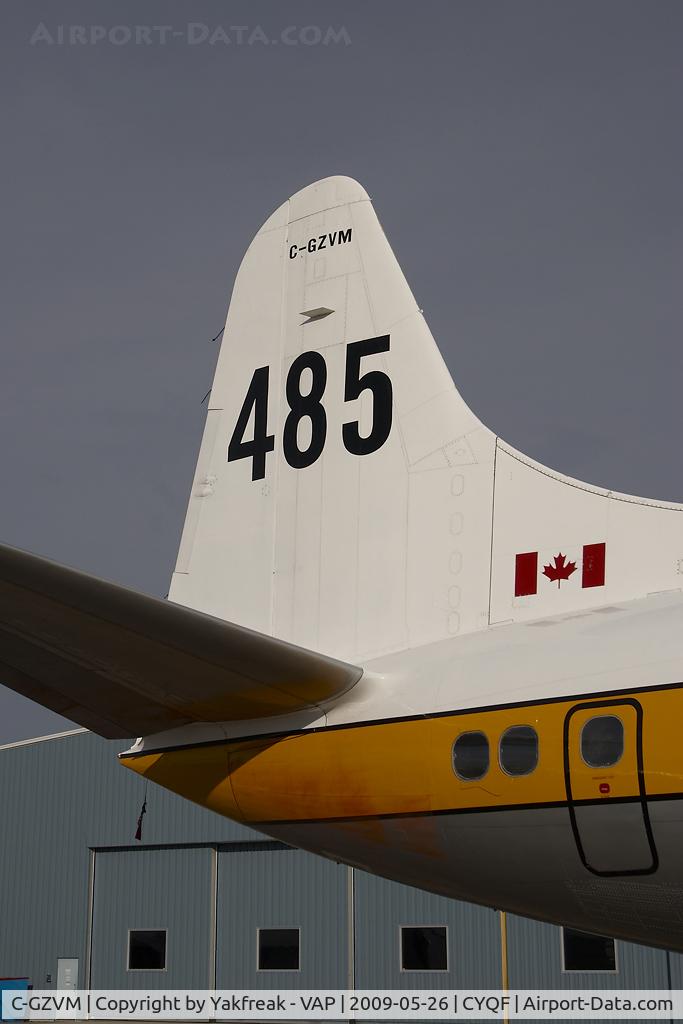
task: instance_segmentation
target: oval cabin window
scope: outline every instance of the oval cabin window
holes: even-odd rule
[[[487,737],[482,732],[468,732],[460,735],[453,744],[452,755],[453,769],[457,777],[465,781],[472,781],[480,779],[487,773],[489,766],[489,745]]]
[[[581,755],[585,763],[590,767],[597,768],[608,767],[616,764],[622,757],[624,750],[624,729],[621,720],[613,715],[605,715],[592,718],[584,724],[581,733]]]
[[[499,749],[499,760],[502,770],[510,776],[522,776],[533,772],[538,763],[538,736],[535,729],[529,725],[510,727],[501,737]]]

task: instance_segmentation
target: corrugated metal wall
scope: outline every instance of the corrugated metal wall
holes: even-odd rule
[[[355,983],[357,988],[455,988],[464,986],[486,988],[499,988],[501,984],[500,922],[498,912],[447,899],[355,871],[356,957]],[[448,972],[427,974],[401,971],[399,951],[401,925],[445,925],[448,929]]]
[[[555,926],[508,915],[508,955],[509,983],[511,988],[579,989],[584,988],[606,989],[633,988],[659,989],[669,987],[667,969],[668,954],[664,951],[620,941],[616,945],[617,973],[577,972],[564,973],[562,961],[562,928]]]
[[[234,851],[227,848],[219,852],[218,900],[217,986],[251,988],[346,988],[348,979],[347,869],[322,858],[296,850],[266,848]],[[295,975],[273,971],[258,973],[256,957],[258,928],[300,928],[300,971]]]
[[[101,851],[95,855],[91,977],[90,987],[116,989],[139,988],[164,989],[180,988],[201,989],[211,986],[213,893],[212,880],[212,850],[206,847],[183,849],[147,849],[111,852]],[[128,971],[128,934],[131,929],[167,930],[166,971]]]
[[[89,967],[92,987],[217,987],[389,988],[449,987],[500,988],[503,976],[499,913],[452,901],[373,877],[276,843],[151,785],[119,766],[115,754],[122,746],[81,731],[57,738],[0,748],[0,805],[3,819],[0,841],[0,976],[28,976],[36,987],[55,985],[58,957],[78,958],[81,986],[87,982]],[[617,942],[618,974],[566,974],[562,969],[561,929],[507,915],[509,985],[513,987],[683,988],[683,956]],[[404,925],[445,925],[448,929],[448,971],[438,974],[400,971],[400,927]],[[258,927],[297,927],[301,929],[301,971],[295,974],[257,971],[256,936]],[[167,969],[162,973],[130,973],[127,969],[128,930],[132,928],[168,928]],[[147,803],[142,844],[136,844],[133,835],[146,791]]]
[[[116,753],[130,744],[108,742],[88,732],[78,732],[64,737],[0,748],[0,807],[3,813],[0,840],[0,976],[30,976],[35,986],[48,986],[56,981],[56,957],[77,957],[83,978],[89,910],[88,901],[90,848],[133,845],[136,824],[145,792],[145,781],[117,763]],[[150,786],[147,792],[148,809],[143,824],[145,845],[246,840],[256,837],[255,833],[179,798],[157,786]]]
[[[608,991],[612,989],[659,989],[678,988],[681,984],[672,984],[671,973],[673,961],[680,962],[682,957],[664,951],[620,941],[615,943],[616,972],[564,972],[563,967],[562,944],[562,928],[509,915],[507,920],[509,985],[510,989],[595,989]]]

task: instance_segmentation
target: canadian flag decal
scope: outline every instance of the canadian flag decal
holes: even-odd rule
[[[581,587],[586,588],[605,586],[606,543],[583,545],[581,569]],[[539,580],[539,552],[517,553],[515,564],[515,597],[537,595]],[[577,571],[577,561],[569,559],[566,553],[559,551],[544,564],[540,575],[546,580],[557,584],[558,589],[565,583],[572,583],[576,577],[574,575]]]

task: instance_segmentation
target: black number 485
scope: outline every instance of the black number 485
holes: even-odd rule
[[[327,364],[319,351],[312,351],[300,354],[292,363],[286,379],[286,396],[290,411],[285,421],[283,433],[283,453],[288,464],[297,470],[311,465],[322,455],[327,435],[327,416],[322,402],[327,382]],[[391,380],[385,372],[373,370],[360,374],[362,357],[388,352],[390,348],[390,336],[386,335],[348,344],[346,352],[344,402],[355,401],[367,389],[373,396],[372,428],[366,436],[361,435],[358,421],[343,423],[342,438],[346,450],[355,455],[367,455],[376,451],[387,441],[392,425],[393,392]],[[255,370],[228,446],[227,462],[248,458],[252,458],[252,480],[263,479],[265,475],[267,454],[275,449],[275,435],[267,433],[269,366],[263,366]],[[305,448],[299,448],[298,427],[303,418],[310,419],[310,438]],[[305,369],[311,373],[311,386],[306,394],[302,394],[301,381]],[[253,436],[251,440],[243,439],[253,411],[254,418]]]

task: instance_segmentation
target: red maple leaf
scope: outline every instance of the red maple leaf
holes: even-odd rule
[[[559,553],[554,559],[554,565],[549,564],[544,566],[543,573],[549,580],[558,582],[558,590],[562,580],[567,580],[576,570],[576,563],[572,561],[567,562],[565,554]]]

